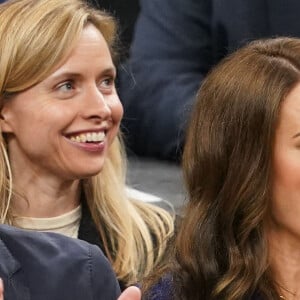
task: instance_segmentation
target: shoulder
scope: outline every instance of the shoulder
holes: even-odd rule
[[[26,279],[26,284],[29,289],[33,299],[38,299],[42,295],[47,295],[47,299],[65,300],[70,299],[74,300],[79,299],[115,300],[119,292],[119,287],[114,273],[109,263],[99,248],[86,242],[70,238],[54,233],[47,233],[31,232],[4,225],[0,225],[0,237],[3,243],[10,253],[13,258],[20,264],[21,271]]]
[[[0,225],[0,238],[10,250],[13,253],[19,253],[18,249],[22,249],[23,252],[28,254],[35,255],[40,255],[45,257],[53,257],[57,255],[57,259],[66,259],[66,261],[73,259],[88,258],[91,252],[90,245],[87,243],[58,234],[55,233],[30,231],[17,228],[12,226],[4,225]],[[71,259],[71,254],[73,254],[76,253],[80,256],[72,257]]]

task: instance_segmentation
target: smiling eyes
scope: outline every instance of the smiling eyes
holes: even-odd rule
[[[84,84],[82,81],[74,79],[68,79],[70,80],[65,80],[62,82],[56,85],[54,89],[58,94],[59,97],[64,98],[69,98],[76,94],[78,92],[83,88],[84,88]],[[108,77],[102,78],[97,85],[98,88],[101,93],[106,94],[110,94],[114,91],[115,83],[115,78],[114,76],[110,76]]]

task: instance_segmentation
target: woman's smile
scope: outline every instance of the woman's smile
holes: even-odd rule
[[[90,152],[103,152],[106,146],[106,135],[104,131],[90,131],[86,133],[81,133],[73,134],[67,137],[67,139],[73,146],[77,147],[82,150]]]

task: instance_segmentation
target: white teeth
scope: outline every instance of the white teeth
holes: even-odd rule
[[[87,141],[90,142],[92,141],[92,133],[87,133],[86,136]]]
[[[86,135],[82,134],[81,133],[80,138],[81,142],[86,142],[87,140],[87,139]]]
[[[98,134],[96,133],[92,133],[92,140],[94,141],[98,141]]]
[[[89,132],[91,133],[82,134],[75,136],[71,136],[70,139],[71,141],[76,142],[82,143],[89,142],[101,142],[103,141],[105,137],[105,133],[103,132]]]

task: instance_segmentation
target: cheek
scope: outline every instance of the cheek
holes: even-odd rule
[[[12,126],[14,135],[19,139],[31,137],[34,139],[38,137],[41,133],[41,129],[45,126],[45,122],[43,118],[38,114],[34,113],[36,112],[31,112],[23,111],[15,116],[14,120],[12,122]]]
[[[279,223],[283,223],[288,222],[289,219],[293,219],[297,215],[298,217],[300,210],[300,155],[298,150],[282,149],[283,151],[275,152],[273,179],[272,194],[272,214],[275,220]]]
[[[278,154],[274,161],[274,180],[275,188],[277,184],[282,187],[286,186],[291,188],[296,185],[299,186],[299,191],[300,189],[299,185],[300,181],[300,152],[297,150],[287,150]]]
[[[115,124],[120,124],[121,120],[123,116],[123,107],[119,99],[116,99],[110,103],[110,106],[112,114],[112,118]]]

